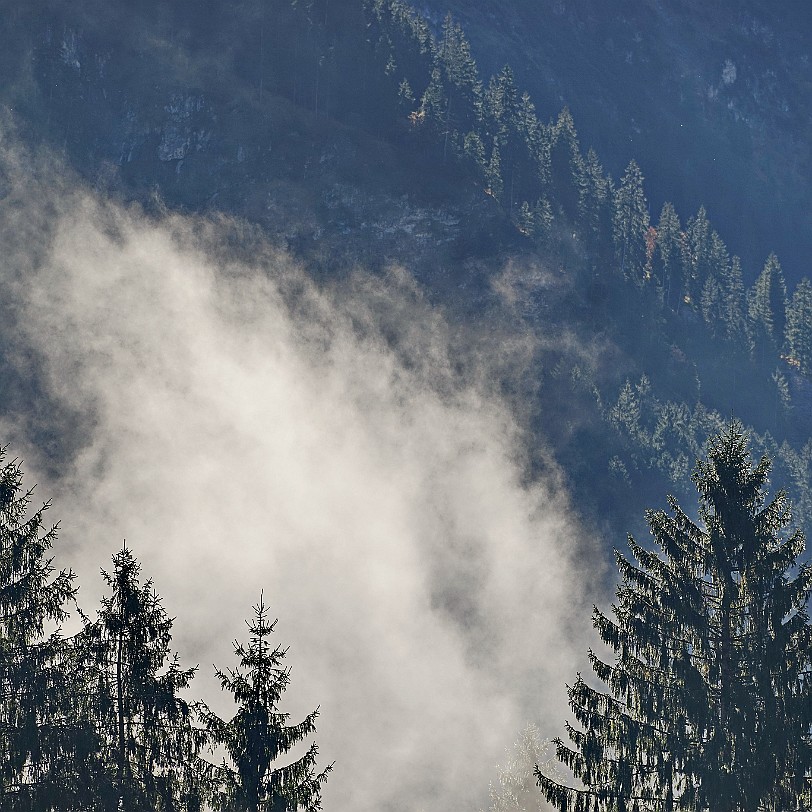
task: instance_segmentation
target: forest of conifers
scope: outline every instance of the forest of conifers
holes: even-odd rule
[[[293,723],[278,707],[291,675],[283,665],[285,650],[269,640],[274,628],[262,596],[255,606],[247,644],[235,643],[235,666],[215,671],[223,689],[233,695],[236,708],[232,718],[224,721],[204,704],[184,697],[197,668],[183,668],[170,647],[172,622],[150,580],[140,578],[140,565],[126,545],[113,557],[110,572],[102,571],[107,591],[94,618],[77,609],[74,573],[54,567],[51,552],[57,528],[44,525],[46,505],[33,512],[19,465],[2,457],[0,471],[0,781],[0,808],[9,812],[64,810],[192,811],[207,808],[256,810],[314,809],[319,807],[320,787],[331,767],[317,773],[315,742],[299,756],[280,764],[277,759],[314,731],[318,710]],[[65,637],[60,628],[71,610],[81,617],[81,630]],[[228,757],[219,764],[210,759],[217,749]]]
[[[596,607],[592,623],[615,659],[589,651],[592,668],[604,692],[578,676],[568,690],[570,707],[580,727],[566,724],[570,745],[557,738],[557,757],[571,772],[570,780],[536,767],[540,791],[561,812],[619,812],[627,810],[805,810],[810,804],[812,755],[812,630],[806,609],[812,586],[812,569],[798,561],[806,546],[803,532],[793,528],[786,493],[768,494],[769,459],[753,462],[742,426],[733,423],[709,441],[706,458],[697,462],[692,478],[699,496],[697,523],[671,498],[668,511],[650,511],[647,520],[658,549],[653,551],[629,537],[631,556],[615,553],[621,580],[611,618]],[[185,698],[196,669],[183,667],[170,649],[172,622],[150,580],[140,581],[140,566],[126,544],[114,557],[111,572],[101,571],[108,590],[94,619],[79,610],[81,630],[64,637],[59,627],[77,599],[73,573],[55,569],[51,552],[57,531],[44,525],[45,506],[33,512],[19,466],[13,461],[0,467],[0,804],[8,812],[221,810],[231,812],[320,809],[321,789],[333,765],[317,773],[315,743],[292,761],[288,750],[314,732],[318,709],[292,725],[281,701],[291,673],[282,665],[285,651],[268,640],[274,629],[262,596],[254,609],[248,645],[235,643],[236,667],[215,670],[222,687],[236,702],[234,717],[222,719],[204,703]],[[219,750],[225,756],[218,765],[210,756]]]
[[[613,348],[607,356],[542,343],[523,380],[498,380],[508,401],[545,390],[544,414],[530,406],[530,433],[550,445],[584,521],[612,533],[640,526],[639,499],[653,505],[671,491],[670,511],[648,514],[657,553],[632,540],[632,559],[617,555],[621,581],[613,619],[596,610],[594,626],[617,660],[590,655],[604,694],[577,678],[568,693],[577,722],[558,757],[586,788],[575,793],[541,772],[539,793],[561,810],[804,810],[810,802],[810,636],[805,607],[810,585],[799,528],[812,529],[812,284],[805,276],[789,282],[778,257],[770,252],[759,267],[748,267],[730,251],[705,210],[679,212],[669,203],[651,213],[641,168],[634,159],[613,179],[594,150],[583,146],[569,110],[539,112],[508,66],[485,80],[463,29],[450,15],[438,24],[400,0],[334,3],[321,0],[276,3],[271,15],[264,0],[248,0],[200,19],[186,0],[155,11],[156,26],[189,19],[196,52],[228,53],[230,74],[205,86],[190,114],[211,130],[216,120],[251,119],[254,127],[232,163],[201,145],[197,154],[144,140],[161,154],[161,187],[154,197],[146,145],[133,143],[127,155],[114,156],[123,197],[193,209],[218,196],[235,213],[255,170],[287,172],[301,184],[311,183],[317,161],[305,145],[333,127],[383,143],[404,165],[363,169],[351,158],[345,171],[375,190],[392,185],[441,208],[451,200],[470,215],[471,226],[435,252],[466,282],[447,293],[428,266],[413,270],[434,301],[474,322],[494,315],[490,261],[515,255],[554,270],[557,287],[553,306],[528,283],[509,313],[525,330],[576,335],[578,346]],[[81,630],[66,637],[56,630],[76,598],[74,577],[49,558],[55,536],[30,501],[18,464],[4,462],[0,487],[0,734],[3,746],[0,810],[240,810],[317,808],[330,767],[317,766],[315,744],[285,768],[285,753],[315,731],[316,714],[290,721],[278,704],[289,678],[263,597],[258,598],[247,641],[216,676],[235,702],[234,716],[226,720],[190,698],[195,670],[181,665],[170,648],[172,620],[126,545],[104,575],[107,593],[98,612],[79,613]],[[90,177],[104,152],[103,129],[142,117],[151,122],[172,105],[131,100],[170,86],[146,44],[81,3],[69,12],[55,3],[48,32],[82,30],[72,41],[82,60],[65,51],[69,35],[32,39],[30,76],[13,102],[26,127],[46,133]],[[359,238],[358,214],[324,194],[322,208],[337,211],[336,244],[347,243],[375,271],[387,262]],[[331,277],[341,255],[296,232],[286,245],[318,280]],[[264,144],[278,112],[289,131],[274,134],[274,158]],[[21,32],[37,23],[31,10],[20,9],[12,22]],[[222,167],[221,189],[194,160]],[[772,461],[771,479],[788,493],[770,497],[764,455]],[[188,67],[195,93],[206,82]]]
[[[241,3],[239,13],[216,4],[207,16],[194,14],[194,4],[179,1],[166,8],[147,2],[123,22],[116,7],[48,7],[47,28],[32,9],[21,9],[14,18],[6,62],[31,57],[32,75],[9,84],[8,99],[27,131],[42,132],[91,182],[101,182],[115,163],[114,193],[153,206],[155,190],[171,207],[206,210],[211,204],[283,233],[288,247],[318,279],[334,278],[356,261],[373,270],[404,261],[434,301],[471,323],[505,316],[492,293],[497,270],[506,261],[543,266],[555,274],[554,290],[539,290],[521,276],[511,316],[516,330],[570,335],[591,357],[545,340],[526,373],[530,391],[546,391],[545,411],[532,416],[532,429],[554,452],[589,519],[618,533],[639,517],[641,506],[627,495],[638,492],[650,501],[668,489],[680,490],[706,439],[734,415],[750,427],[757,449],[774,457],[777,475],[790,486],[799,520],[806,528],[812,514],[812,447],[809,443],[810,286],[801,269],[786,270],[768,249],[758,266],[737,260],[703,208],[680,213],[671,204],[650,212],[641,167],[633,160],[612,179],[595,151],[581,144],[569,111],[537,111],[507,66],[489,79],[482,78],[464,30],[450,17],[433,21],[404,2],[345,2]],[[398,197],[440,212],[435,237],[387,246],[362,222]],[[288,220],[279,225],[256,206],[260,178],[301,190],[323,225],[311,231],[276,203],[271,209]],[[185,69],[150,43],[172,42],[187,58]],[[460,223],[443,234],[445,209]],[[345,191],[353,187],[366,204],[347,202]],[[524,384],[504,381],[509,395]],[[375,162],[361,160],[371,146]]]

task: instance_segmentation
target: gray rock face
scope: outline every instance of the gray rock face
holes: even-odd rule
[[[171,161],[184,159],[191,148],[202,149],[208,139],[208,134],[195,128],[197,116],[204,110],[203,96],[177,94],[164,108],[167,116],[167,120],[162,130],[161,140],[158,149],[158,158],[162,161]]]

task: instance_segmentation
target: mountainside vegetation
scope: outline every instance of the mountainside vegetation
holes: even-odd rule
[[[493,809],[515,808],[543,797],[560,810],[801,809],[810,802],[809,571],[800,556],[812,522],[812,282],[798,268],[810,235],[802,234],[788,264],[761,241],[775,223],[781,249],[808,224],[805,130],[796,113],[807,103],[809,66],[792,31],[763,29],[764,5],[753,0],[736,12],[742,39],[728,57],[734,38],[708,35],[690,52],[687,35],[718,14],[695,3],[643,3],[670,21],[679,58],[717,66],[708,89],[691,71],[678,81],[697,139],[682,134],[652,148],[658,88],[675,91],[654,36],[622,44],[643,13],[624,2],[616,25],[595,2],[486,2],[414,6],[404,0],[238,0],[234,3],[149,0],[7,3],[0,39],[0,220],[12,220],[18,201],[9,191],[11,172],[52,163],[103,198],[136,206],[156,221],[173,212],[232,218],[235,256],[262,239],[293,255],[319,287],[338,286],[360,267],[385,277],[394,265],[493,366],[492,387],[522,421],[527,482],[541,478],[551,457],[581,522],[602,539],[632,529],[631,557],[615,556],[621,581],[611,616],[596,609],[593,623],[615,661],[589,653],[600,691],[579,676],[568,691],[575,720],[553,766],[535,730],[529,729],[491,794]],[[255,607],[247,643],[234,643],[235,664],[215,674],[236,705],[230,718],[188,698],[195,675],[171,649],[173,621],[126,545],[102,574],[107,593],[94,617],[81,612],[76,635],[61,630],[76,597],[75,577],[48,557],[57,535],[31,507],[18,464],[0,459],[0,805],[4,810],[240,811],[318,809],[331,766],[319,770],[312,737],[319,709],[292,721],[279,706],[290,679],[263,597]],[[23,415],[48,464],[57,472],[77,454],[85,436],[69,404],[50,409],[41,375],[14,351],[15,318],[0,322],[0,417],[11,422]],[[560,60],[561,74],[534,76],[527,37],[539,25],[539,10],[549,14],[553,44],[538,65]],[[635,126],[638,107],[645,137],[619,149],[600,119],[611,109]],[[568,104],[559,84],[586,66],[595,85]],[[622,106],[600,100],[600,87],[635,73]],[[762,175],[726,177],[744,154]],[[528,783],[528,764],[542,760],[538,787]],[[736,229],[739,200],[748,196],[743,229]],[[643,511],[668,493],[668,510]],[[788,489],[770,496],[769,475]],[[612,36],[592,51],[604,23]],[[650,529],[656,548],[634,541]],[[739,151],[709,154],[732,140]],[[530,350],[507,359],[518,340]],[[680,508],[699,491],[697,510]],[[477,363],[461,351],[458,365]]]
[[[656,493],[680,487],[706,440],[733,414],[752,428],[755,445],[775,458],[776,472],[788,483],[802,524],[812,520],[810,420],[812,348],[808,279],[789,286],[778,257],[771,253],[760,267],[750,267],[731,254],[704,207],[683,214],[667,201],[655,217],[647,200],[643,168],[633,159],[617,179],[608,174],[594,149],[584,149],[569,110],[539,111],[508,65],[483,78],[465,32],[455,18],[429,19],[401,0],[215,3],[209,15],[196,14],[192,3],[102,4],[87,0],[80,4],[41,3],[14,9],[4,39],[5,100],[9,125],[20,137],[46,141],[103,194],[141,202],[158,216],[168,208],[238,214],[301,258],[314,277],[328,285],[358,265],[380,269],[402,263],[451,318],[465,324],[491,322],[509,333],[538,336],[536,356],[519,377],[501,381],[505,396],[531,400],[530,444],[552,448],[587,519],[624,529]],[[6,410],[28,408],[32,386],[6,369]]]

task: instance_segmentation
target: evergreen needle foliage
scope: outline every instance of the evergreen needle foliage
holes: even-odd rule
[[[75,597],[74,575],[66,570],[56,571],[48,554],[56,538],[56,527],[46,529],[43,523],[47,504],[29,515],[31,492],[23,490],[21,469],[16,461],[4,464],[5,449],[0,449],[0,808],[6,812],[20,810],[81,809],[81,802],[77,800],[82,782],[84,741],[75,719],[67,665],[69,649],[58,631],[47,632],[47,627],[63,622],[67,615],[65,607]]]
[[[287,651],[279,647],[271,648],[268,640],[278,621],[270,621],[262,596],[254,609],[254,618],[248,625],[251,637],[248,646],[235,642],[234,650],[239,662],[238,668],[225,671],[215,669],[222,688],[232,694],[238,707],[232,719],[226,722],[207,708],[202,712],[215,746],[225,746],[232,765],[224,761],[221,770],[221,789],[218,796],[219,808],[225,812],[292,812],[300,809],[310,812],[321,808],[321,786],[326,780],[333,764],[317,775],[315,765],[318,749],[315,741],[301,757],[283,766],[275,765],[277,759],[314,732],[318,708],[297,724],[288,725],[289,715],[279,711],[278,704],[290,681],[290,671],[281,665]]]
[[[196,669],[181,669],[176,655],[170,654],[172,619],[167,614],[150,580],[140,584],[140,566],[126,545],[113,558],[113,572],[101,571],[111,593],[103,598],[96,622],[87,622],[76,643],[85,665],[89,711],[100,739],[100,766],[93,808],[109,809],[111,796],[123,812],[193,812],[201,808],[203,792],[202,767],[197,755],[206,737],[192,725],[192,707],[179,695],[191,680]]]
[[[809,809],[808,775],[811,767],[812,683],[810,679],[810,627],[805,607],[812,587],[811,569],[797,563],[805,542],[801,531],[789,532],[790,514],[786,495],[780,490],[770,502],[766,496],[770,464],[766,456],[753,466],[742,427],[735,422],[709,442],[707,460],[698,462],[692,478],[699,495],[698,522],[694,523],[671,497],[670,512],[652,511],[646,516],[659,552],[650,552],[629,537],[632,559],[616,553],[621,580],[611,618],[595,608],[593,624],[616,657],[611,665],[590,651],[592,669],[606,691],[595,690],[580,675],[568,690],[570,705],[580,728],[567,724],[569,743],[557,740],[557,756],[583,785],[575,789],[537,770],[539,784],[548,801],[562,812],[681,810],[724,812],[772,812]]]
[[[233,694],[239,709],[229,722],[222,721],[202,703],[187,701],[183,696],[197,669],[183,669],[170,649],[172,622],[150,580],[140,581],[141,566],[126,545],[113,556],[113,570],[101,574],[108,588],[94,621],[79,611],[84,624],[77,635],[65,639],[58,630],[76,593],[73,572],[56,570],[47,555],[56,537],[56,529],[42,526],[46,506],[30,513],[31,492],[22,489],[22,474],[16,462],[4,464],[5,449],[0,449],[0,811],[5,812],[196,812],[218,808],[226,812],[282,812],[320,809],[321,789],[333,765],[316,774],[317,747],[313,743],[302,756],[281,767],[275,762],[314,731],[318,709],[297,724],[288,724],[288,715],[278,710],[278,703],[291,678],[282,664],[286,651],[269,647],[268,638],[274,628],[262,599],[256,608],[248,647],[234,643],[239,665],[233,670],[216,672],[223,688]],[[205,746],[225,748],[232,762],[217,768],[199,756]]]

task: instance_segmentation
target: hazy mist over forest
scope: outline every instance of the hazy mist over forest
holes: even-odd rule
[[[27,449],[25,470],[61,518],[60,561],[81,575],[80,605],[86,607],[102,588],[96,572],[126,537],[178,621],[174,639],[186,662],[202,664],[198,687],[214,705],[220,701],[208,664],[225,661],[249,607],[264,589],[294,670],[289,712],[321,704],[320,743],[324,759],[338,763],[324,796],[326,806],[372,809],[397,805],[404,796],[428,807],[481,800],[480,775],[489,771],[527,720],[554,721],[563,712],[559,687],[584,650],[587,633],[568,618],[574,602],[588,612],[585,585],[600,580],[583,572],[578,551],[587,544],[555,477],[529,483],[523,479],[520,429],[499,397],[488,391],[487,359],[476,360],[470,377],[454,373],[449,327],[395,267],[384,281],[359,271],[336,291],[319,292],[289,256],[259,243],[247,263],[231,259],[223,248],[238,226],[170,215],[156,220],[103,201],[46,168],[35,187],[22,181],[26,160],[6,155],[13,186],[7,199],[17,211],[2,231],[8,245],[23,236],[20,254],[7,255],[3,297],[20,319],[8,340],[13,355],[37,366],[42,394],[83,442],[56,477],[43,468],[25,421],[7,421],[3,428],[14,448]]]
[[[711,437],[739,419],[755,453],[773,459],[770,488],[787,488],[796,526],[812,529],[812,285],[808,282],[810,12],[794,3],[784,16],[769,3],[539,2],[408,3],[401,0],[155,1],[0,3],[6,22],[0,44],[0,439],[59,529],[53,565],[77,572],[78,606],[91,619],[108,584],[98,576],[125,541],[172,619],[171,647],[184,667],[200,666],[184,696],[201,699],[224,718],[234,712],[211,667],[233,668],[234,646],[261,595],[277,625],[271,643],[286,648],[291,681],[279,706],[297,720],[317,706],[318,765],[336,763],[320,793],[324,810],[547,810],[531,769],[571,717],[566,692],[599,642],[589,612],[610,605],[617,576],[612,555],[630,532],[650,548],[644,513],[674,493],[692,521],[698,517],[691,473]],[[87,622],[74,609],[63,630],[70,638]],[[281,761],[307,752],[300,742]]]

